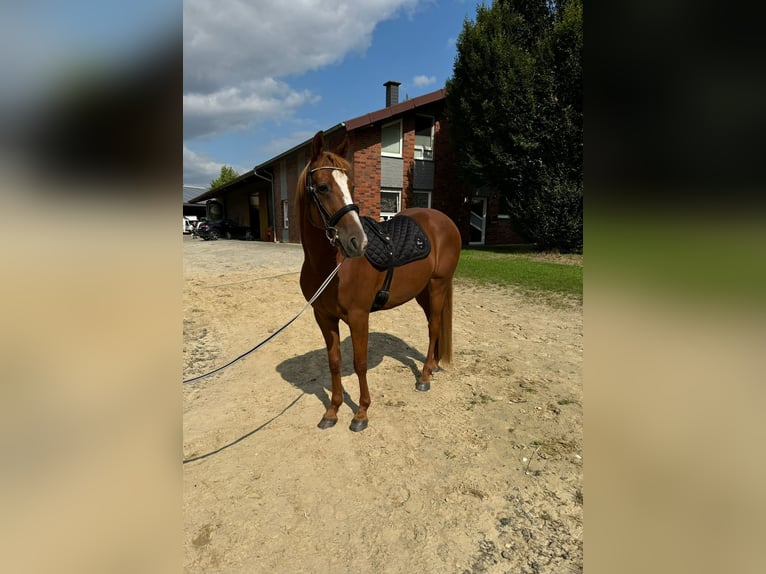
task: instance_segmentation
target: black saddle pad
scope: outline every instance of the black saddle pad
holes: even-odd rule
[[[367,216],[361,218],[364,229],[368,239],[365,255],[370,263],[378,269],[382,270],[403,265],[426,257],[430,253],[431,247],[429,239],[421,227],[414,219],[403,215],[398,215],[382,223],[380,223]]]

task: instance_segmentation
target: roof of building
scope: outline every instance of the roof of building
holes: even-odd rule
[[[345,122],[347,131],[352,131],[361,127],[368,126],[380,121],[393,117],[410,110],[441,100],[445,98],[445,89],[442,89],[414,98],[406,100],[397,104],[354,118]]]
[[[186,204],[193,203],[193,199],[200,194],[202,190],[207,188],[201,188],[198,186],[191,186],[183,185],[183,203]]]
[[[221,196],[221,194],[229,188],[233,187],[255,176],[255,170],[249,170],[223,185],[209,190],[203,193],[197,192],[198,195],[192,198],[190,202],[195,203]]]
[[[343,127],[348,131],[352,131],[401,114],[407,111],[441,100],[445,99],[445,88],[410,99],[404,101],[397,104],[368,113],[335,125],[329,129],[324,131],[325,136]],[[254,167],[255,171],[266,167],[285,157],[309,144],[313,137],[268,160]]]
[[[368,126],[422,106],[445,99],[445,89],[442,89],[413,98],[357,117],[335,125],[323,132],[328,135],[342,128],[351,131]],[[184,186],[184,203],[197,203],[215,197],[219,197],[229,188],[237,185],[248,179],[256,177],[260,179],[267,179],[257,172],[262,169],[306,146],[312,141],[313,137],[258,165],[222,186],[202,192],[197,188]]]

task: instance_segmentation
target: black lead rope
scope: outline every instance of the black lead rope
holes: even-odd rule
[[[345,260],[344,257],[322,284],[314,295],[294,317],[276,331],[260,342],[252,348],[229,362],[207,373],[188,379],[182,381],[183,384],[189,384],[210,376],[219,372],[227,368],[257,350],[275,337],[291,324],[317,299],[330,283],[337,273]]]

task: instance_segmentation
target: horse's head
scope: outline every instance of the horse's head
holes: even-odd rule
[[[358,208],[353,202],[352,194],[353,184],[353,176],[350,163],[344,158],[348,148],[347,137],[334,152],[324,151],[323,131],[319,131],[314,137],[312,143],[311,160],[305,171],[305,187],[308,218],[313,225],[324,229],[332,245],[339,243],[342,253],[347,257],[357,257],[363,254],[367,244],[367,239],[358,214]]]

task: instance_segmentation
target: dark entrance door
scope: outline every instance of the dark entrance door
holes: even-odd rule
[[[487,210],[487,198],[478,197],[472,199],[471,205],[470,224],[470,229],[469,244],[478,245],[483,245],[485,241],[486,222]]]
[[[216,221],[220,220],[224,218],[224,207],[222,202],[216,199],[211,199],[206,202],[206,218],[210,221]]]
[[[261,240],[260,223],[260,215],[259,200],[260,198],[258,194],[254,194],[250,196],[249,209],[250,229],[253,239],[257,240]]]

